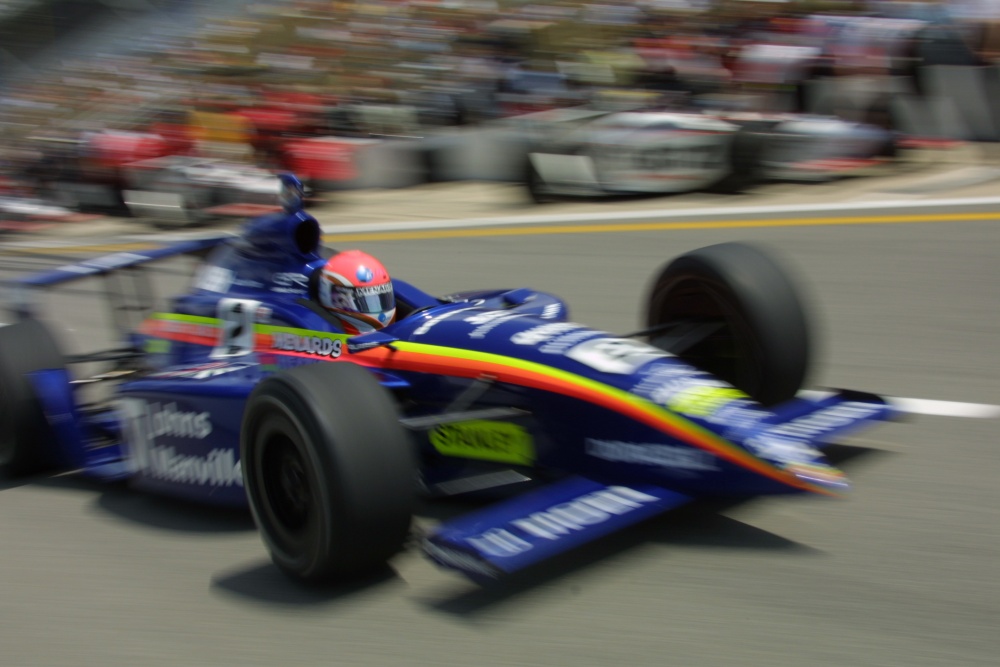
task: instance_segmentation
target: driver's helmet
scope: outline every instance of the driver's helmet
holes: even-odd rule
[[[395,302],[393,284],[387,271],[377,259],[359,250],[348,250],[336,254],[330,258],[321,270],[318,283],[318,297],[321,305],[335,315],[342,323],[346,332],[351,334],[364,333],[380,329],[393,321],[395,314]]]

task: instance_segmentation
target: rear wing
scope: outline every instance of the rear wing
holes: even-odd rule
[[[228,233],[179,241],[165,245],[135,248],[79,261],[71,261],[56,268],[16,278],[7,282],[7,308],[16,319],[25,319],[37,317],[38,302],[33,293],[38,290],[91,278],[103,278],[103,291],[110,310],[114,329],[123,338],[156,309],[155,296],[150,278],[145,269],[149,264],[174,257],[185,256],[205,257],[213,248],[234,237]]]

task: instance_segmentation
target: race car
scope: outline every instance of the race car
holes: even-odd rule
[[[281,182],[273,172],[246,164],[196,156],[171,155],[130,163],[121,167],[126,183],[123,196],[131,214],[161,226],[183,226],[203,224],[222,217],[245,217],[251,214],[278,211]]]
[[[717,112],[716,117],[737,126],[742,130],[765,135],[757,160],[761,181],[822,182],[862,173],[871,168],[889,162],[896,156],[900,139],[892,132],[877,126],[829,116],[782,113],[732,112]]]
[[[849,390],[800,398],[809,363],[809,329],[800,299],[790,279],[769,254],[755,246],[729,242],[685,253],[655,272],[645,301],[643,330],[620,336],[571,321],[564,300],[528,288],[476,290],[435,297],[402,279],[393,278],[396,320],[379,330],[348,336],[314,297],[316,275],[333,251],[322,247],[320,224],[304,210],[294,178],[286,177],[285,211],[249,220],[239,233],[194,239],[77,262],[17,280],[10,310],[20,321],[0,328],[0,466],[9,475],[57,468],[104,480],[126,480],[137,489],[218,505],[248,506],[276,566],[295,579],[309,583],[344,579],[379,567],[411,541],[416,498],[490,492],[485,506],[442,522],[417,538],[429,558],[480,583],[492,582],[636,522],[700,498],[794,493],[841,494],[849,481],[820,451],[833,437],[895,414],[886,399]],[[119,288],[165,261],[171,271],[182,254],[201,262],[190,289],[173,298],[169,309],[147,313],[142,289],[108,291],[123,345],[95,353],[67,356],[38,316],[34,291],[82,279],[106,279]],[[68,367],[93,369],[96,363],[107,366],[89,374],[70,374]]]
[[[583,122],[560,123],[559,116],[535,129],[534,136],[543,138],[530,148],[524,170],[524,182],[533,200],[540,204],[561,196],[598,196],[632,194],[671,194],[705,190],[722,193],[737,193],[765,181],[823,181],[847,175],[886,161],[892,156],[895,142],[892,133],[877,127],[830,117],[732,112],[649,111],[631,110],[600,115]]]

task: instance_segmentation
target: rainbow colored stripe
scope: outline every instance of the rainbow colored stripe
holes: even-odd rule
[[[825,495],[838,495],[835,491],[800,478],[792,472],[775,466],[705,428],[665,408],[629,392],[583,376],[542,364],[504,355],[443,346],[401,341],[393,343],[392,348],[380,347],[334,358],[318,357],[309,353],[274,349],[272,335],[278,333],[347,340],[347,334],[334,334],[303,329],[257,324],[255,328],[255,350],[270,354],[328,361],[350,361],[367,367],[397,371],[406,371],[475,379],[489,376],[499,382],[550,392],[569,397],[616,412],[685,443],[706,451],[726,461],[793,488]],[[139,332],[155,337],[213,347],[217,342],[217,329],[222,322],[216,318],[165,313],[154,315],[143,323]]]

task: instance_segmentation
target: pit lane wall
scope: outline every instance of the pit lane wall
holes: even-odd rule
[[[819,79],[808,83],[806,92],[808,111],[821,114],[835,114],[847,119],[862,121],[884,118],[901,134],[912,137],[984,142],[1000,142],[1000,65],[976,66],[935,65],[921,68],[918,81],[902,77],[872,77],[854,76]]]
[[[942,65],[924,68],[919,92],[914,90],[913,81],[901,78],[850,76],[821,79],[809,83],[806,93],[807,110],[812,113],[839,116],[846,119],[887,124],[905,137],[977,142],[1000,142],[1000,66],[967,67]],[[356,154],[357,177],[330,185],[335,189],[399,188],[434,182],[469,180],[515,182],[521,179],[525,156],[532,137],[530,115],[516,120],[502,120],[466,128],[449,128],[418,139],[388,139],[376,142]],[[789,96],[779,93],[755,98],[768,110],[781,111],[789,109]]]
[[[448,130],[420,139],[389,139],[372,144],[356,153],[357,178],[332,184],[334,189],[400,188],[435,182],[447,182],[464,180],[513,182],[520,181],[528,147],[528,135],[512,126],[490,124],[473,128]]]

